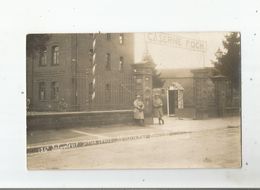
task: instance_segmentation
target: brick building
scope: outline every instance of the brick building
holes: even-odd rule
[[[122,34],[118,33],[109,33],[105,34],[51,34],[49,39],[46,44],[46,48],[41,51],[37,52],[32,56],[27,58],[27,99],[30,99],[30,109],[33,111],[57,111],[61,109],[61,103],[66,106],[66,111],[101,110],[112,110],[129,109],[132,103],[134,97],[132,65],[134,62],[134,38],[133,34],[127,33]],[[93,51],[95,51],[95,62],[96,64],[95,71],[93,74]],[[95,49],[93,50],[94,37],[95,39]],[[92,98],[94,90],[96,95]]]

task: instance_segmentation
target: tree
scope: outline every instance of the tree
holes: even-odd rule
[[[241,73],[241,38],[240,33],[236,32],[231,32],[225,36],[225,38],[223,41],[224,50],[222,52],[219,48],[218,50],[215,55],[216,55],[216,60],[218,61],[213,62],[214,65],[217,71],[216,75],[217,74],[221,74],[225,76],[230,81],[231,87],[231,96],[233,99],[233,91],[234,89],[239,91],[240,90],[241,78],[240,79]]]
[[[152,87],[155,88],[162,88],[163,86],[165,81],[160,78],[161,73],[157,73],[159,72],[157,70],[155,66],[152,71]],[[151,55],[147,52],[146,51],[143,57],[143,61],[145,61],[150,62],[150,63],[155,65],[153,58],[152,59]]]
[[[34,53],[35,52],[41,50],[45,48],[46,44],[50,37],[48,34],[28,34],[26,40],[26,55],[29,57],[33,55]]]
[[[159,71],[156,70],[156,68],[154,68],[152,74],[152,82],[153,80],[152,87],[155,88],[162,88],[165,82],[165,81],[161,79],[160,75],[162,74],[157,72]]]

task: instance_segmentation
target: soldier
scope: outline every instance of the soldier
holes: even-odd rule
[[[162,119],[163,115],[163,103],[161,99],[159,94],[155,94],[155,96],[153,102],[153,107],[154,117],[157,117],[159,121],[159,124],[164,124],[164,120]]]
[[[138,95],[135,97],[137,98],[134,102],[134,118],[137,124],[138,123],[140,125],[144,125],[144,104],[142,100],[141,101],[141,97],[142,96]]]

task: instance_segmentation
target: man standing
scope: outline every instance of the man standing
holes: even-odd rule
[[[141,101],[141,97],[142,96],[138,95],[137,94],[136,99],[134,102],[134,118],[137,124],[138,123],[140,125],[144,125],[144,104],[142,100]]]
[[[163,115],[163,104],[159,94],[155,94],[154,100],[153,101],[153,105],[154,117],[157,117],[159,121],[159,124],[164,124],[164,120],[162,119]]]

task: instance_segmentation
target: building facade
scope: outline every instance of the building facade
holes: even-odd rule
[[[133,75],[132,64],[134,64],[134,38],[133,34],[127,33],[108,33],[106,34],[49,34],[50,37],[46,44],[46,48],[40,51],[36,52],[33,56],[27,57],[27,97],[30,103],[29,108],[33,111],[76,111],[99,110],[115,110],[128,109],[132,104],[134,97]],[[95,61],[95,67],[92,66]]]

